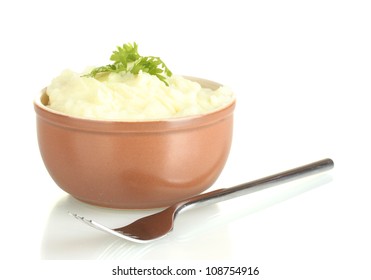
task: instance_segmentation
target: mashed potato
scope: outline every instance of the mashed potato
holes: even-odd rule
[[[105,120],[147,120],[180,117],[207,113],[222,107],[231,102],[235,96],[227,87],[221,87],[215,91],[202,87],[197,83],[179,76],[172,76],[168,81],[169,87],[155,76],[145,73],[140,73],[136,75],[129,73],[111,73],[98,79],[86,77],[66,69],[61,75],[55,78],[47,89],[47,93],[49,97],[49,107],[54,110],[68,114],[73,116]]]

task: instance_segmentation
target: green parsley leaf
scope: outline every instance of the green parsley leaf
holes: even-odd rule
[[[172,76],[172,72],[159,57],[149,56],[142,57],[138,52],[138,46],[134,41],[134,44],[126,43],[122,47],[118,46],[116,50],[111,55],[110,59],[114,63],[108,65],[95,68],[89,73],[83,76],[86,77],[92,77],[94,78],[98,75],[114,72],[129,72],[134,74],[138,74],[141,71],[155,76],[167,85],[167,78]]]

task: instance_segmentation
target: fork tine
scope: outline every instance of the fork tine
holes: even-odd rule
[[[136,236],[126,234],[122,232],[117,231],[109,228],[101,224],[94,221],[95,220],[88,219],[82,216],[78,215],[74,213],[68,212],[69,214],[78,220],[94,228],[102,231],[130,241],[139,242],[141,243],[148,242],[147,240],[142,240],[140,239]]]
[[[86,218],[82,216],[78,215],[74,213],[68,212],[69,214],[78,220],[92,227],[97,229],[101,229],[101,228],[96,226],[93,222],[93,221]]]
[[[85,218],[82,216],[78,215],[74,213],[68,212],[69,214],[78,220],[85,223],[89,225],[91,225],[91,220],[89,220]]]

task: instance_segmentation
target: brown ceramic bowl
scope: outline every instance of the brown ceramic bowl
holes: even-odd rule
[[[40,151],[47,170],[59,187],[79,200],[99,206],[126,209],[139,209],[163,207],[204,191],[212,185],[221,172],[226,162],[231,144],[235,101],[216,111],[203,115],[152,121],[103,121],[72,117],[47,108],[48,98],[44,89],[40,96],[35,100],[34,105],[37,117],[37,134]],[[205,87],[215,89],[221,85],[211,81],[195,78],[191,78]]]

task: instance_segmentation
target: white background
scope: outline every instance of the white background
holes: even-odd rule
[[[258,266],[261,272],[257,279],[370,279],[370,215],[371,211],[370,148],[371,32],[371,9],[368,1],[234,1],[162,1],[110,1],[1,1],[0,8],[0,73],[2,87],[1,122],[1,245],[1,274],[8,274],[7,279],[19,279],[29,276],[48,276],[57,279],[85,276],[109,279],[111,269],[117,266],[163,266],[174,260],[174,266],[203,268],[208,265],[233,265]],[[38,150],[32,101],[43,87],[66,67],[79,72],[87,66],[106,64],[111,53],[117,45],[137,41],[141,54],[160,56],[175,73],[197,76],[217,81],[232,88],[237,97],[233,146],[225,169],[213,188],[227,187],[328,157],[336,161],[334,170],[315,179],[281,186],[265,192],[186,213],[180,216],[173,233],[157,242],[145,245],[132,244],[95,231],[69,217],[67,211],[72,210],[107,223],[125,223],[149,211],[116,211],[89,206],[73,200],[57,187],[46,172]],[[109,259],[105,263],[94,259]]]

